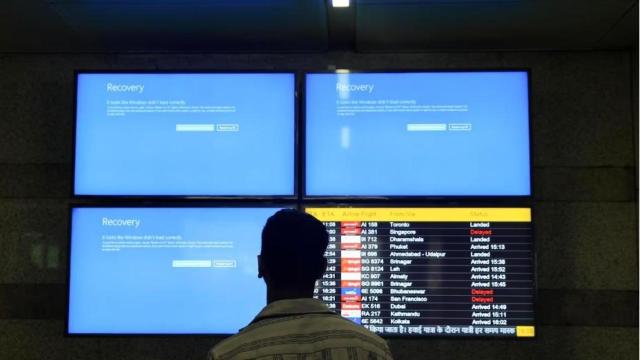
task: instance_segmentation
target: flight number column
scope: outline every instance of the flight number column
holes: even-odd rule
[[[380,236],[385,236],[380,233],[381,230],[379,222],[373,221],[361,222],[361,233],[362,281],[362,324],[368,328],[372,326],[377,327],[383,326],[385,322],[384,315],[384,304],[386,293],[386,283],[383,278],[385,269],[384,266],[386,261],[381,254]]]

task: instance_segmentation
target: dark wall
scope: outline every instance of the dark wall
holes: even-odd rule
[[[535,209],[534,214],[539,286],[537,339],[533,340],[390,340],[396,359],[459,358],[490,359],[502,358],[535,359],[637,359],[638,350],[638,279],[637,162],[637,53],[613,52],[370,54],[365,55],[345,53],[325,54],[232,55],[168,54],[111,55],[73,54],[0,54],[0,359],[201,359],[218,339],[205,337],[64,338],[66,257],[67,253],[67,208],[71,191],[73,100],[74,69],[325,69],[329,66],[359,69],[525,67],[532,68],[532,108]]]

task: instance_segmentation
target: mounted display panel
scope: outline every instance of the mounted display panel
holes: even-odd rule
[[[156,208],[77,207],[72,209],[69,278],[68,334],[232,334],[247,325],[266,303],[266,292],[263,280],[258,278],[257,256],[260,252],[261,232],[266,220],[281,208]]]
[[[293,73],[78,73],[77,80],[74,195],[144,196],[295,196],[295,77]]]
[[[490,196],[530,196],[530,169],[528,73],[524,71],[424,72],[364,73],[346,71],[337,73],[312,73],[306,75],[305,114],[305,179],[306,195],[310,197],[343,197]]]
[[[328,270],[318,284],[315,296],[343,316],[381,335],[402,336],[535,337],[534,316],[534,251],[530,208],[445,208],[441,207],[417,208],[393,208],[389,207],[365,208],[307,207],[306,211],[322,221],[329,232],[330,242],[326,255],[329,263]]]

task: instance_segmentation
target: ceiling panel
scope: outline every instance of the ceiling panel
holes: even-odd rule
[[[598,44],[599,47],[608,48],[618,48],[636,46],[637,49],[639,38],[639,33],[638,2],[630,6],[628,11],[615,24],[607,33],[603,35]]]
[[[0,4],[0,20],[7,20],[0,23],[0,50],[9,51],[210,51],[218,52],[293,51],[323,51],[327,49],[327,27],[326,10],[323,0],[273,0],[269,1],[249,0],[200,0],[174,1],[128,0],[108,1],[100,0],[50,1],[25,1],[9,0]]]
[[[91,48],[92,38],[85,33],[74,33],[49,6],[45,1],[4,0],[0,2],[0,51],[7,52],[52,51],[69,51],[79,46],[83,48]]]
[[[638,32],[638,0],[352,0],[350,10],[327,8],[328,0],[0,0],[0,52],[310,52],[330,50],[372,52],[403,52],[453,50],[544,50],[615,49],[637,46]]]
[[[92,32],[107,48],[145,51],[154,50],[185,51],[280,51],[292,50],[307,51],[319,51],[327,49],[326,11],[322,0],[306,1],[283,0],[261,1],[252,0],[224,1],[168,1],[131,0],[121,1],[52,1],[51,5],[61,14],[67,24],[77,30]]]
[[[488,49],[584,49],[597,48],[602,37],[623,15],[634,1],[626,0],[591,0],[587,1],[561,0],[515,1],[445,1],[411,0],[386,1],[378,0],[359,0],[356,18],[357,49],[361,51],[402,51]]]

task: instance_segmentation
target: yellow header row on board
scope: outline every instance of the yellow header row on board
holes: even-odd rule
[[[396,221],[433,222],[469,222],[473,221],[482,222],[531,222],[531,208],[334,208],[330,207],[314,208],[305,208],[306,212],[312,215],[321,221]]]

